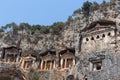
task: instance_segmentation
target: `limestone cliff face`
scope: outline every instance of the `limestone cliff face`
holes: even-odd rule
[[[24,50],[22,51],[27,50],[32,48],[33,50],[37,50],[41,52],[46,50],[57,49],[63,49],[67,47],[75,47],[74,40],[75,40],[75,36],[74,31],[70,30],[64,30],[64,32],[62,32],[62,35],[58,35],[44,34],[40,34],[36,36],[37,35],[33,35],[23,34],[24,35],[20,34],[13,34],[12,30],[11,32],[1,33],[0,44],[0,48],[10,46],[18,46],[22,48]]]

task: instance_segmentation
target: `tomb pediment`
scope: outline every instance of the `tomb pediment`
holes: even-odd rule
[[[52,55],[56,55],[56,52],[54,51],[46,51],[42,53],[41,52],[40,56],[47,56],[48,54],[48,56]]]
[[[45,52],[40,54],[42,60],[52,60],[56,58],[56,52],[54,51],[47,51]]]
[[[25,57],[26,62],[27,61],[31,61],[37,59],[31,56],[27,56],[29,57]]]
[[[68,49],[64,50],[59,53],[61,58],[74,58],[75,56],[75,54],[74,49]]]
[[[3,50],[5,50],[7,54],[17,54],[18,50],[22,50],[20,48],[13,46],[9,47],[4,47]]]
[[[62,55],[66,53],[75,53],[75,49],[73,48],[68,48],[66,49],[65,49],[59,52],[60,55]]]
[[[100,20],[98,21],[92,22],[90,25],[82,30],[84,34],[88,34],[96,32],[107,31],[109,31],[115,29],[116,23],[116,22],[105,20]]]
[[[89,58],[89,61],[92,62],[98,62],[104,59],[105,59],[105,55],[97,55],[97,56]]]
[[[62,55],[61,54],[61,58],[72,57],[74,57],[74,53],[68,51]]]

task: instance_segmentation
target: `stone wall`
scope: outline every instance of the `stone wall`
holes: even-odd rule
[[[82,46],[81,44],[82,50],[81,48],[82,51],[80,52],[85,52],[90,53],[98,51],[102,51],[109,50],[113,49],[115,46],[115,44],[113,43],[115,40],[115,35],[114,31],[108,31],[110,32],[105,32],[98,34],[92,35],[87,37],[83,37]]]

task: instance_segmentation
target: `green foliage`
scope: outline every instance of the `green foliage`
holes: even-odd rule
[[[73,20],[72,16],[69,16],[68,19],[68,21],[73,21]]]
[[[66,25],[70,25],[70,24],[73,20],[72,16],[69,16],[67,20]],[[74,15],[75,15],[75,14],[74,13]]]
[[[81,8],[78,9],[73,12],[73,15],[80,14],[81,14],[82,11]]]
[[[94,1],[91,7],[91,11],[93,11],[98,10],[100,5],[95,1]]]
[[[31,30],[32,34],[36,33],[40,33],[38,32],[40,31],[42,27],[39,25],[33,25],[31,28]]]
[[[101,11],[105,11],[103,12],[107,11],[107,6],[108,6],[106,1],[104,0],[101,5]]]
[[[59,35],[62,30],[63,30],[64,26],[65,26],[63,22],[54,22],[56,23],[52,23],[54,24],[50,26],[38,25],[31,25],[27,23],[21,23],[18,25],[14,23],[11,23],[6,25],[2,27],[0,31],[25,31],[29,34],[47,34],[51,33],[52,34]]]
[[[2,29],[0,29],[0,32],[4,32],[4,30]]]
[[[115,6],[116,5],[115,0],[111,0],[110,3],[111,6]]]
[[[32,34],[41,34],[39,33],[43,34],[46,34],[51,33],[52,34],[59,35],[61,31],[62,31],[64,27],[64,23],[62,22],[57,22],[52,25],[50,26],[45,26],[37,25],[33,25],[31,28]]]
[[[18,25],[16,23],[12,22],[12,23],[7,24],[4,26],[2,26],[2,29],[6,31],[6,30],[11,31],[9,30],[13,30],[13,31],[18,29]]]
[[[32,34],[41,34],[39,33],[44,34],[50,33],[49,32],[48,27],[46,26],[37,25],[33,25],[31,28]]]
[[[20,23],[19,28],[21,30],[30,30],[31,29],[31,25],[27,23]]]
[[[50,31],[52,34],[59,35],[60,33],[63,29],[65,25],[63,25],[65,24],[61,22],[57,22],[55,23],[50,27]]]
[[[85,17],[86,15],[86,17],[90,15],[88,14],[92,11],[98,10],[100,6],[101,5],[96,2],[97,1],[91,2],[87,1],[85,2],[84,2],[81,8],[79,8],[73,12],[73,15],[79,14],[83,13]]]
[[[95,0],[93,3],[93,6],[99,6],[99,5]]]
[[[106,4],[106,2],[107,1],[103,0],[102,4]]]
[[[85,16],[89,16],[90,9],[93,3],[92,3],[88,1],[87,1],[83,3],[82,10]]]

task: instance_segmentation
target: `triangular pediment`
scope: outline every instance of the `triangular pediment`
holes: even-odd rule
[[[99,23],[97,23],[95,27],[98,28],[100,28],[101,27]]]
[[[90,25],[86,27],[83,31],[84,32],[89,32],[102,29],[108,29],[112,28],[115,29],[113,27],[117,26],[116,25],[116,23],[112,21],[104,20],[99,20],[101,21],[97,21],[90,23],[92,24],[88,24]]]
[[[88,30],[87,32],[89,32],[101,30],[109,29],[111,27],[105,27],[98,24],[96,26]]]
[[[105,21],[99,21],[93,22],[86,28],[85,32],[89,32],[103,30],[110,29],[114,29],[115,27],[115,22],[107,21],[103,20]]]

